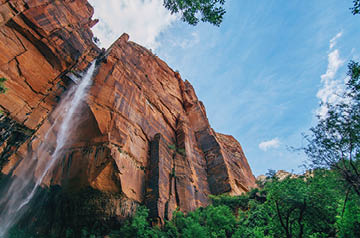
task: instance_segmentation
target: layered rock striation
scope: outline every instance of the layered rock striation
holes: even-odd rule
[[[240,145],[233,137],[215,132],[209,124],[204,106],[198,99],[190,82],[182,80],[180,75],[147,49],[130,41],[125,33],[105,52],[101,52],[92,41],[93,36],[90,29],[96,22],[91,19],[93,10],[86,0],[66,1],[35,0],[25,1],[3,1],[0,7],[0,48],[3,53],[0,57],[0,76],[8,79],[6,85],[8,92],[0,97],[0,106],[4,113],[0,120],[0,155],[2,171],[7,177],[16,176],[16,166],[33,155],[43,141],[44,135],[52,123],[55,105],[71,83],[69,74],[85,69],[89,62],[99,56],[97,69],[89,95],[78,116],[81,121],[63,153],[63,158],[44,181],[44,187],[56,186],[68,194],[81,193],[90,189],[102,193],[101,202],[95,203],[98,210],[84,209],[80,216],[91,216],[95,213],[103,221],[111,219],[120,220],[133,214],[138,204],[146,204],[155,223],[162,224],[165,219],[170,219],[176,209],[186,212],[209,204],[209,195],[227,193],[235,195],[246,191],[255,186],[255,179]],[[56,134],[47,143],[55,143]]]
[[[26,0],[0,0],[0,75],[8,80],[5,84],[8,89],[5,95],[0,93],[0,109],[9,117],[0,119],[2,127],[16,132],[19,137],[26,137],[38,130],[58,102],[59,97],[65,89],[66,79],[64,75],[74,67],[84,68],[100,51],[92,41],[92,33],[90,29],[97,21],[92,20],[93,8],[84,0],[74,1]],[[10,154],[18,149],[18,145],[8,144],[9,139],[14,137],[14,134],[1,138],[0,147],[1,167]]]

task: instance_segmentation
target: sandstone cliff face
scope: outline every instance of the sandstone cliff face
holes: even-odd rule
[[[233,137],[217,133],[210,127],[203,104],[198,99],[190,83],[182,80],[179,74],[175,72],[148,50],[128,40],[128,36],[124,33],[106,52],[98,66],[87,100],[79,117],[83,120],[66,147],[61,161],[45,180],[44,186],[59,186],[69,194],[82,192],[90,188],[103,194],[95,212],[85,208],[81,216],[101,217],[102,221],[109,219],[121,219],[132,214],[138,204],[145,204],[150,210],[150,214],[156,223],[163,223],[164,219],[169,219],[176,208],[186,212],[209,204],[208,195],[221,193],[240,194],[255,186],[255,180],[241,147]],[[101,52],[92,42],[92,34],[89,28],[96,22],[90,19],[94,10],[85,0],[67,1],[34,0],[28,1],[2,1],[0,8],[0,48],[3,53],[0,57],[0,76],[8,78],[6,85],[9,89],[5,95],[0,95],[0,105],[6,115],[0,118],[1,131],[0,154],[2,173],[11,176],[16,175],[16,166],[34,153],[38,148],[51,124],[53,111],[61,94],[66,90],[70,81],[67,76],[70,70],[82,70]],[[55,134],[48,143],[54,143]]]
[[[6,86],[8,90],[6,95],[0,95],[0,109],[10,116],[5,120],[1,118],[3,129],[7,127],[25,138],[31,134],[39,128],[57,103],[57,98],[64,90],[65,81],[62,77],[66,72],[76,65],[81,68],[87,65],[87,62],[92,60],[99,50],[92,42],[92,34],[90,27],[96,22],[91,19],[93,12],[92,7],[84,0],[75,1],[17,0],[0,0],[0,74],[7,79]],[[0,156],[2,160],[7,159],[10,153],[16,151],[18,146],[9,147],[8,139],[15,135],[9,135],[0,141]]]

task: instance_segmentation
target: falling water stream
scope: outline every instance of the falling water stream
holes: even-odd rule
[[[20,218],[27,209],[27,205],[35,195],[38,188],[43,183],[46,176],[51,170],[61,157],[64,147],[70,138],[71,132],[75,129],[79,122],[79,118],[76,118],[76,114],[81,108],[81,104],[87,95],[88,89],[91,84],[93,75],[95,70],[95,62],[93,62],[82,78],[78,85],[74,85],[64,96],[54,111],[55,116],[41,143],[33,154],[21,161],[14,171],[15,175],[8,186],[1,195],[0,202],[0,238],[6,237],[8,231]],[[49,145],[50,138],[55,136],[56,140],[56,145]]]

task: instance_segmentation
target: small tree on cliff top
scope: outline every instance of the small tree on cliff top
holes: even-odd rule
[[[208,22],[214,25],[219,26],[223,20],[223,16],[226,11],[222,6],[225,4],[225,0],[164,0],[164,5],[172,14],[176,13],[180,13],[183,21],[191,25],[196,25],[200,20],[204,22]]]
[[[6,78],[1,77],[0,80],[0,94],[1,94],[5,93],[7,89],[4,85],[4,83],[6,80]]]

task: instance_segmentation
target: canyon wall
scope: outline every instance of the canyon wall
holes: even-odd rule
[[[96,221],[115,223],[133,214],[139,204],[146,204],[154,223],[163,224],[164,219],[170,219],[176,209],[186,212],[209,204],[208,195],[227,193],[235,195],[246,191],[255,186],[255,179],[240,145],[233,137],[214,132],[208,121],[204,105],[198,99],[192,86],[149,50],[129,40],[129,36],[124,34],[106,51],[100,50],[93,42],[90,28],[97,22],[92,19],[93,9],[85,0],[67,1],[33,0],[25,1],[0,0],[0,76],[7,79],[5,85],[9,90],[0,96],[0,104],[3,114],[0,118],[0,166],[3,176],[9,179],[17,173],[16,167],[28,159],[33,159],[35,152],[41,143],[55,144],[56,135],[52,135],[48,141],[44,141],[44,135],[51,125],[55,114],[54,110],[62,94],[73,84],[71,75],[81,73],[94,59],[98,59],[96,74],[87,99],[78,115],[81,122],[66,146],[60,161],[44,180],[43,189],[60,188],[64,203],[51,206],[66,206],[67,211],[57,209],[55,220],[66,215],[67,221],[62,226],[73,225],[81,226]],[[82,198],[81,205],[71,206],[71,196]],[[46,229],[59,230],[50,223]],[[76,219],[80,216],[87,219]]]

